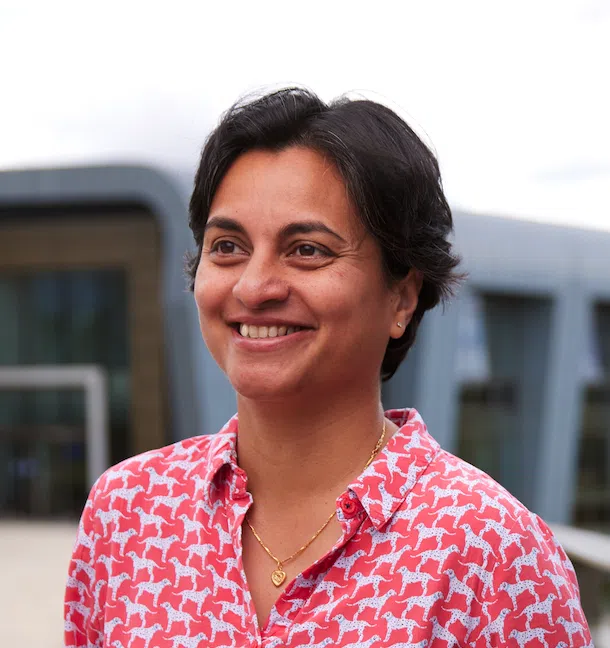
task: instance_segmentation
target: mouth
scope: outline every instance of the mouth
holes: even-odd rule
[[[241,337],[252,339],[262,339],[282,337],[286,337],[303,330],[309,330],[305,327],[290,325],[252,325],[237,322],[230,325]]]

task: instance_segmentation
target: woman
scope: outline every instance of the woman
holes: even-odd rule
[[[66,597],[66,645],[129,648],[221,646],[465,646],[590,645],[572,566],[545,524],[486,475],[439,448],[415,410],[382,411],[380,381],[392,376],[412,345],[423,314],[449,294],[457,280],[457,260],[447,239],[453,225],[434,156],[395,113],[373,102],[341,100],[328,106],[306,90],[286,89],[231,108],[209,138],[203,151],[189,211],[197,252],[188,267],[205,344],[236,390],[238,414],[215,436],[196,437],[126,461],[106,472],[94,486],[82,517]]]

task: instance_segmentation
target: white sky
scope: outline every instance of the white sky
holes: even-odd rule
[[[193,169],[204,137],[217,118],[239,95],[257,88],[297,83],[309,86],[327,100],[346,91],[360,91],[389,103],[430,139],[438,155],[448,197],[454,206],[475,211],[610,229],[610,2],[606,0],[514,0],[508,4],[486,0],[367,1],[309,0],[305,2],[239,1],[227,2],[179,1],[161,3],[124,0],[99,3],[23,0],[0,2],[0,169],[121,161],[140,162]]]

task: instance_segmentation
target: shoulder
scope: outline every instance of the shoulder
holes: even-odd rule
[[[145,492],[147,496],[162,495],[176,495],[180,493],[182,485],[193,482],[200,488],[210,481],[213,475],[214,467],[221,463],[229,445],[227,425],[218,434],[195,436],[163,447],[145,452],[129,458],[107,469],[97,480],[91,490],[87,505],[106,509],[113,508],[116,503],[131,502]]]
[[[122,483],[133,487],[139,484],[143,485],[149,481],[153,475],[166,476],[173,472],[185,467],[186,463],[194,464],[199,462],[203,463],[210,458],[211,443],[214,437],[209,435],[202,435],[177,442],[161,448],[148,451],[129,458],[107,469],[97,481],[97,490],[105,490],[110,486]]]
[[[431,502],[434,508],[445,505],[449,502],[470,508],[466,516],[479,523],[489,522],[489,526],[494,526],[494,520],[509,529],[518,524],[525,529],[529,525],[535,526],[537,517],[514,496],[489,475],[474,466],[444,450],[440,450],[432,460],[422,479],[421,495]]]
[[[488,618],[490,625],[482,626],[482,639],[486,642],[495,627],[491,625],[491,618],[502,619],[498,623],[505,632],[505,639],[511,633],[524,638],[534,614],[546,613],[548,622],[545,630],[561,640],[572,639],[565,628],[566,606],[571,606],[571,612],[582,631],[583,645],[588,634],[588,628],[580,607],[578,583],[572,564],[550,528],[545,522],[487,474],[464,461],[444,451],[440,451],[430,464],[426,499],[432,506],[430,513],[441,524],[459,532],[462,542],[463,575],[473,585],[482,619]],[[452,516],[460,516],[455,530]]]
[[[521,574],[521,565],[531,567],[536,575],[540,573],[536,566],[545,564],[543,568],[565,574],[571,579],[573,574],[571,564],[547,524],[489,475],[446,451],[441,450],[432,461],[423,478],[418,495],[427,506],[426,511],[435,524],[453,530],[459,530],[467,557],[479,558],[481,548],[499,571],[509,570],[517,580]],[[523,560],[513,561],[522,556]]]

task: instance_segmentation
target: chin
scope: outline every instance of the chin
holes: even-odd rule
[[[276,401],[284,399],[288,399],[303,391],[304,383],[303,379],[296,376],[282,376],[280,372],[256,372],[248,371],[235,375],[228,374],[229,380],[237,394],[242,397],[250,400],[259,401]]]

